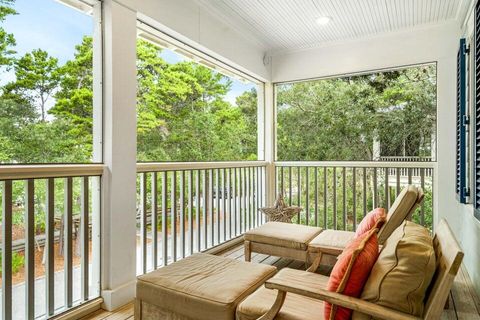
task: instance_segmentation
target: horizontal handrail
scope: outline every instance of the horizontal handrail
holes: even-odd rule
[[[436,166],[436,162],[406,162],[372,161],[282,161],[274,163],[278,167],[343,167],[350,168],[348,167],[367,168],[429,168],[434,169]]]
[[[105,165],[101,164],[56,164],[54,165],[10,165],[0,166],[0,180],[13,180],[32,179],[49,178],[70,177],[93,176],[99,176],[103,174]]]
[[[137,163],[137,173],[148,172],[166,171],[179,170],[209,169],[237,168],[258,167],[266,166],[269,163],[265,161],[224,161],[220,162],[159,162],[141,163]]]

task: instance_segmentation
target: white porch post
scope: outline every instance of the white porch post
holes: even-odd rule
[[[104,6],[104,161],[107,168],[103,181],[102,260],[102,296],[104,300],[104,308],[111,310],[131,301],[135,294],[136,260],[136,13],[112,0],[105,0]]]
[[[276,196],[275,193],[275,166],[274,162],[276,157],[275,146],[275,111],[274,86],[271,82],[265,83],[265,161],[268,162],[266,170],[266,205],[273,205]]]

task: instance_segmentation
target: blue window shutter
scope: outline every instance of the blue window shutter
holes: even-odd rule
[[[473,145],[473,155],[474,187],[473,193],[474,199],[475,216],[480,220],[480,130],[480,79],[479,73],[480,71],[480,29],[480,2],[477,2],[475,10],[475,38],[474,59],[475,63],[473,72],[475,72],[474,102],[475,108],[474,107],[473,124],[473,137],[474,141]]]
[[[466,128],[467,124],[466,109],[466,39],[460,39],[460,46],[457,57],[457,90],[456,123],[456,192],[457,198],[460,203],[466,203],[466,199],[468,195],[468,190],[466,184]]]

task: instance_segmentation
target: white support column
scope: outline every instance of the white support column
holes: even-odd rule
[[[276,197],[275,192],[275,166],[274,162],[276,158],[275,143],[275,110],[274,87],[271,82],[265,83],[265,153],[265,161],[268,162],[266,170],[266,205],[273,205]]]
[[[111,310],[132,301],[135,294],[136,260],[136,13],[112,0],[105,0],[104,5],[104,148],[104,161],[107,168],[103,181],[102,259],[102,296],[104,300],[104,309]]]

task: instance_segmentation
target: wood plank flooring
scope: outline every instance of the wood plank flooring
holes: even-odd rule
[[[441,320],[480,320],[480,300],[474,290],[468,274],[463,266],[462,267],[454,282],[449,299],[449,308],[445,310]],[[111,312],[103,310],[99,310],[87,316],[82,318],[82,320],[133,320],[133,302]],[[252,253],[252,262],[268,264],[273,265],[280,269],[287,267],[297,269],[305,269],[304,262],[261,254],[257,253]],[[241,245],[230,249],[218,255],[235,259],[244,260],[243,247]],[[331,268],[326,266],[321,266],[320,273],[328,273]]]

